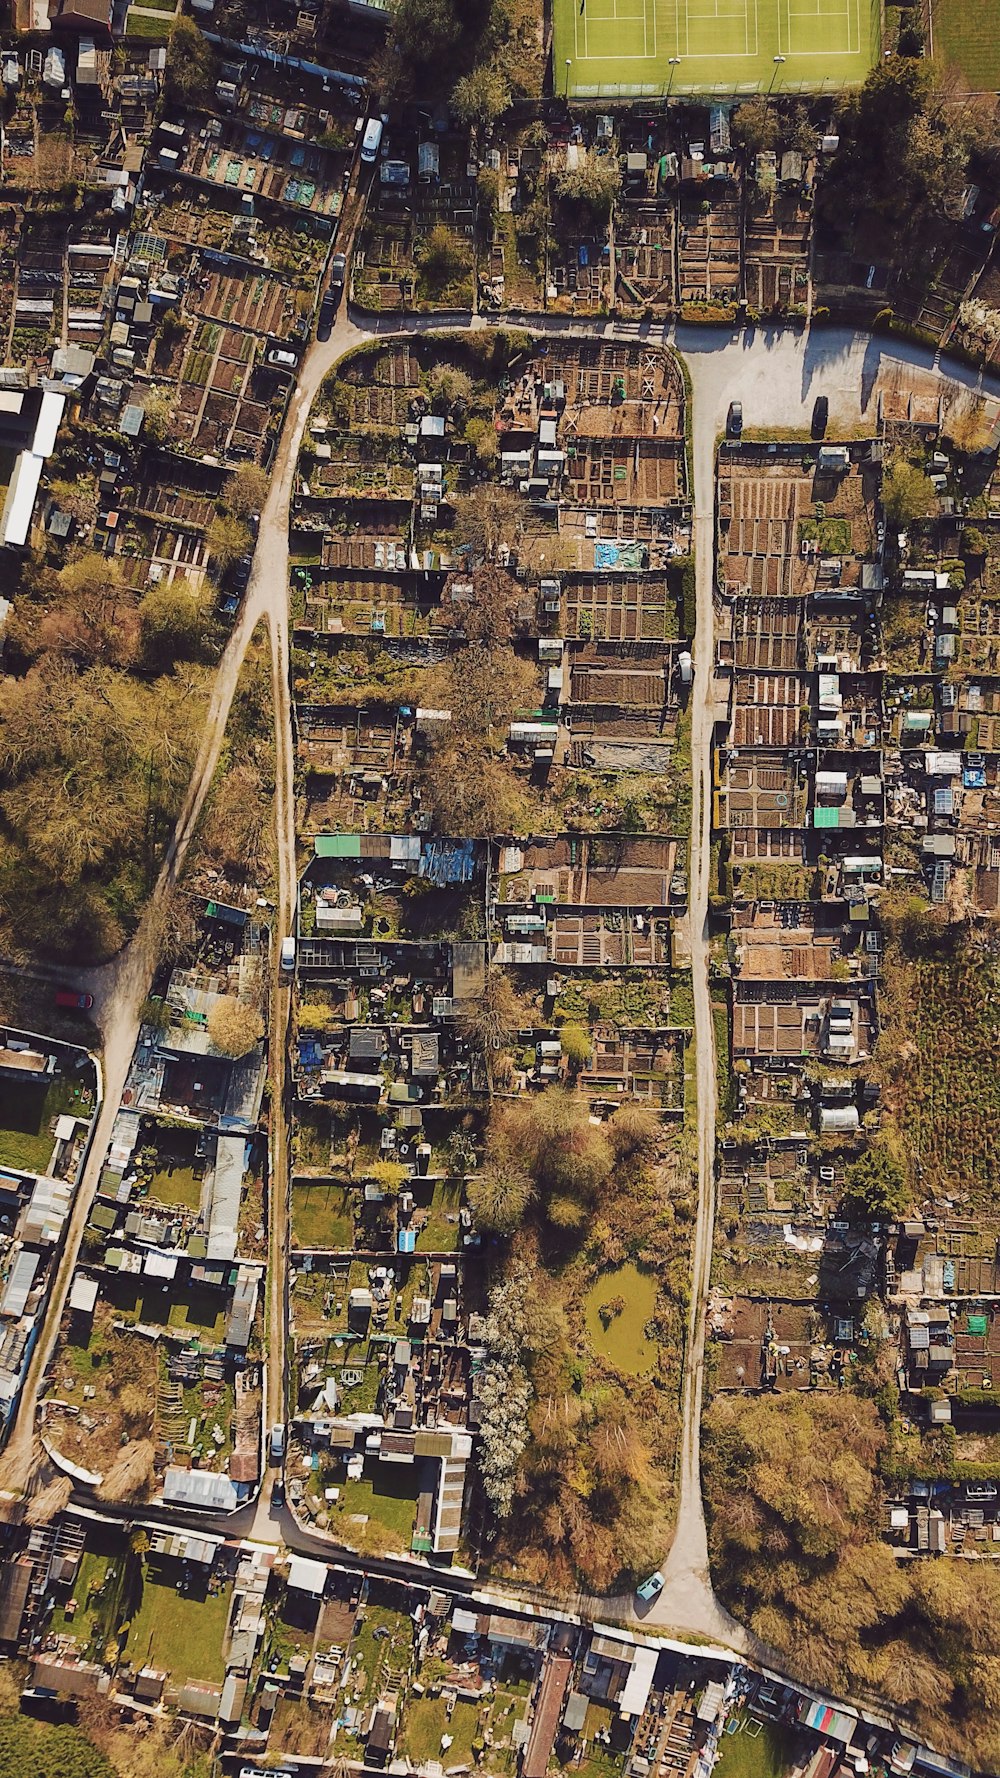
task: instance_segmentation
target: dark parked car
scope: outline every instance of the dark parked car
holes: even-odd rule
[[[743,423],[743,412],[741,402],[734,401],[729,404],[726,427],[727,437],[733,440],[738,440],[742,437]]]
[[[346,256],[343,252],[332,255],[329,285],[329,294],[336,298],[343,290],[346,280]]]
[[[818,396],[814,404],[811,427],[812,438],[817,441],[825,436],[829,414],[829,405],[828,398],[824,396]]]
[[[335,315],[336,307],[335,298],[328,292],[323,298],[319,310],[317,326],[317,337],[321,340],[328,339],[331,333]]]
[[[58,990],[54,997],[54,1003],[58,1007],[82,1010],[90,1010],[94,1003],[92,994],[70,990]]]

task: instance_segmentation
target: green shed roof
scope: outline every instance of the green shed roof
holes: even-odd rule
[[[314,840],[314,852],[316,857],[326,858],[361,859],[361,839],[359,835],[333,834],[333,835],[317,835]]]
[[[813,824],[815,829],[830,829],[839,827],[839,808],[835,806],[828,806],[816,805],[813,812]]]

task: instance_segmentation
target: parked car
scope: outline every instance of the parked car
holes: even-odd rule
[[[94,1006],[93,994],[66,989],[56,991],[54,998],[54,1004],[58,1007],[88,1011]]]
[[[272,348],[266,353],[267,361],[270,365],[294,371],[297,367],[297,358],[292,352],[278,348]]]
[[[383,134],[384,123],[380,117],[374,117],[369,119],[365,127],[360,150],[362,161],[368,164],[374,163],[377,157]]]
[[[743,413],[741,401],[732,401],[729,406],[726,425],[726,431],[727,437],[733,440],[738,440],[742,437],[743,423]]]
[[[329,284],[329,294],[336,298],[343,290],[346,280],[346,255],[340,251],[332,256]]]
[[[294,973],[296,953],[296,942],[294,936],[287,936],[282,940],[280,956],[280,969],[282,974],[290,975]]]
[[[825,435],[827,427],[829,414],[829,402],[827,396],[818,396],[814,404],[811,427],[811,435],[814,440],[822,439]]]
[[[661,1571],[656,1571],[637,1586],[636,1592],[638,1598],[644,1602],[648,1602],[656,1598],[662,1590],[664,1585],[664,1577]]]
[[[270,1429],[269,1450],[269,1460],[271,1464],[277,1465],[281,1463],[284,1454],[285,1436],[285,1428],[283,1423],[275,1423]]]

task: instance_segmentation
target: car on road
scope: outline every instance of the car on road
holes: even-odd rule
[[[829,402],[827,396],[818,396],[813,407],[811,427],[811,435],[814,440],[822,439],[825,435],[829,416]]]
[[[742,403],[738,401],[732,401],[729,406],[726,424],[726,436],[732,440],[738,440],[742,437],[743,425],[743,416]]]
[[[270,1429],[269,1450],[269,1460],[271,1464],[276,1465],[280,1464],[284,1455],[285,1437],[285,1428],[283,1423],[275,1423]]]
[[[332,256],[329,284],[329,294],[337,299],[343,290],[346,279],[346,269],[347,265],[346,256],[342,251]]]
[[[322,299],[318,315],[317,328],[317,338],[324,341],[329,338],[331,333],[336,311],[336,298],[328,291]]]
[[[57,1007],[88,1011],[93,1007],[94,999],[92,994],[73,990],[61,989],[55,993],[54,1002]]]
[[[640,1583],[636,1590],[637,1597],[644,1602],[650,1602],[658,1596],[664,1587],[664,1577],[661,1571],[656,1571]]]
[[[296,942],[294,936],[286,936],[282,941],[280,955],[280,970],[282,974],[289,975],[294,974],[296,954]]]

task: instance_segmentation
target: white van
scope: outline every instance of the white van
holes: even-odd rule
[[[294,936],[287,936],[282,941],[280,955],[280,970],[282,974],[290,975],[295,972],[296,942]]]
[[[383,122],[379,116],[368,119],[362,140],[360,153],[362,161],[369,164],[374,163],[377,157],[383,134]]]

